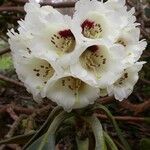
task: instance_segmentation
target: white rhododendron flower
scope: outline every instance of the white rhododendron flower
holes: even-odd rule
[[[42,7],[37,3],[33,1],[31,1],[25,5],[25,10],[27,14],[25,17],[25,19],[19,22],[20,26],[18,30],[21,34],[25,32],[30,34],[32,39],[28,44],[28,47],[39,57],[50,60],[55,61],[59,58],[63,57],[67,57],[66,60],[69,56],[65,55],[68,55],[74,51],[76,42],[73,34],[71,31],[71,26],[70,28],[71,22],[71,17],[69,16],[64,16],[59,12],[55,9],[50,6],[42,6]]]
[[[92,84],[96,86],[100,86],[102,88],[106,87],[108,84],[113,83],[113,82],[117,77],[118,75],[122,70],[124,68],[123,63],[121,64],[122,61],[125,57],[125,52],[123,47],[119,45],[114,44],[114,45],[109,44],[108,42],[97,41],[95,42],[90,42],[87,47],[80,52],[82,52],[77,63],[71,66],[71,71],[74,75],[79,76],[81,76],[81,79],[86,82],[90,82]],[[117,64],[120,63],[119,65]]]
[[[8,33],[10,46],[12,53],[15,68],[19,78],[24,84],[29,92],[33,94],[34,99],[39,102],[41,99],[46,97],[64,108],[65,110],[70,111],[77,108],[81,108],[93,103],[99,97],[114,95],[116,99],[121,101],[126,98],[131,94],[138,79],[138,73],[141,69],[144,63],[145,62],[137,62],[146,46],[146,42],[144,40],[140,40],[140,31],[134,15],[135,11],[134,8],[128,11],[125,5],[125,0],[109,0],[105,2],[96,0],[79,0],[75,5],[75,12],[73,17],[62,14],[51,6],[40,6],[39,0],[30,0],[24,7],[26,14],[24,20],[19,21],[18,31],[16,33],[12,28]]]
[[[43,95],[45,95],[49,98],[54,101],[59,105],[64,107],[66,111],[67,110],[71,110],[73,108],[81,108],[86,106],[89,104],[93,104],[96,99],[100,96],[99,88],[94,87],[71,75],[72,74],[68,74],[60,77],[55,77],[50,80],[49,81],[45,88],[45,92],[47,92]]]
[[[125,28],[123,28],[120,32],[120,33],[117,38],[116,38],[114,42],[117,44],[122,45],[124,47],[126,55],[125,62],[129,63],[133,63],[137,61],[140,57],[143,52],[143,51],[146,47],[147,43],[143,40],[139,41],[140,35],[140,29],[136,27],[135,28],[127,27]]]
[[[32,93],[34,98],[38,101],[42,100],[41,99],[41,94],[45,86],[49,80],[50,79],[56,74],[55,67],[57,70],[58,66],[52,62],[51,63],[46,60],[40,58],[34,57],[36,56],[26,57],[18,56],[15,54],[13,54],[14,65],[16,69],[16,71],[20,80],[24,82],[25,86],[26,86],[28,91]]]
[[[77,2],[75,8],[75,12],[73,20],[73,32],[75,33],[75,37],[76,35],[84,40],[95,39],[100,39],[105,38],[112,39],[117,35],[119,26],[116,24],[120,23],[116,21],[118,21],[116,14],[111,12],[109,9],[107,9],[103,3],[99,2],[96,0],[91,1],[89,0],[81,0]]]
[[[109,95],[113,95],[114,93],[115,98],[118,100],[123,101],[121,100],[125,99],[132,93],[134,85],[135,85],[138,79],[139,78],[138,73],[141,69],[143,65],[146,62],[138,62],[130,66],[125,69],[124,70],[121,75],[120,78],[111,85],[108,87],[108,91]]]

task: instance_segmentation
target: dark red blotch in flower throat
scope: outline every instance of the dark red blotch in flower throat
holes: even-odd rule
[[[94,27],[94,22],[90,21],[86,19],[82,24],[81,26],[83,30],[85,27],[86,27],[90,29],[90,28]]]
[[[70,29],[65,29],[67,30],[59,31],[59,35],[64,38],[73,37],[74,37]]]
[[[89,50],[94,53],[97,52],[98,48],[99,49],[97,45],[93,45],[93,46],[88,47],[88,51]]]

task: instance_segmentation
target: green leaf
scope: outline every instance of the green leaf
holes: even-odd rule
[[[89,148],[89,139],[88,138],[84,140],[80,140],[80,139],[76,137],[76,139],[78,150],[88,150]]]
[[[52,150],[56,149],[52,146],[56,143],[54,143],[55,139],[54,141],[54,136],[50,135],[50,137],[49,135],[47,141],[45,141],[45,144],[44,144],[42,149],[45,150]],[[27,150],[38,150],[41,142],[44,140],[45,134],[43,135],[28,147]]]
[[[131,149],[128,143],[125,138],[124,138],[120,129],[116,121],[111,113],[106,107],[102,105],[97,103],[95,106],[96,107],[92,109],[94,110],[97,109],[99,109],[103,110],[110,119],[111,120],[116,131],[118,135],[118,136],[126,150],[131,150]]]
[[[65,126],[61,126],[57,132],[55,136],[56,138],[56,143],[57,143],[62,139],[67,136],[69,136],[67,135],[71,133],[70,132],[75,135],[73,127],[66,125]]]
[[[140,150],[149,150],[150,148],[150,138],[143,138],[140,142]]]
[[[55,150],[55,134],[58,128],[62,122],[68,118],[72,117],[73,115],[73,113],[62,112],[58,115],[57,115],[49,127],[48,131],[42,136],[28,147],[27,150],[36,150],[34,149],[39,150]]]
[[[106,142],[109,146],[111,150],[118,150],[117,146],[115,144],[111,138],[107,133],[107,132],[104,131],[104,133],[103,131]]]
[[[1,56],[0,59],[0,70],[4,70],[11,69],[13,65],[11,56],[5,55],[3,56]]]
[[[94,134],[96,143],[95,150],[106,150],[107,149],[106,146],[103,134],[103,131],[102,126],[100,122],[97,117],[93,116],[91,117],[87,117],[86,119],[89,124],[90,124]]]
[[[16,136],[5,140],[0,141],[0,145],[5,144],[24,144],[29,141],[29,140],[35,133],[36,132],[33,132],[23,135]]]
[[[30,143],[34,143],[33,142],[44,134],[48,128],[47,125],[48,127],[54,118],[62,109],[62,108],[58,106],[53,109],[45,122],[33,137],[32,137],[28,143],[27,142],[25,146],[24,146],[22,150],[24,150],[30,145],[32,144]]]

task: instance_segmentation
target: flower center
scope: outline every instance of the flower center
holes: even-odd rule
[[[102,71],[104,71],[105,65],[106,67],[107,61],[106,53],[104,49],[105,48],[95,45],[88,47],[82,54],[80,57],[80,62],[82,66],[82,67],[91,72],[94,72],[97,78],[98,77],[99,79],[100,75],[99,73]]]
[[[99,38],[102,36],[102,32],[103,30],[101,26],[101,24],[96,23],[93,21],[91,21],[87,19],[87,20],[84,21],[81,26],[82,28],[82,33],[85,37],[94,39]]]
[[[122,77],[115,82],[116,87],[117,86],[120,86],[124,84],[129,75],[127,74],[129,73],[125,72]]]
[[[83,83],[80,79],[76,78],[69,76],[71,77],[64,77],[61,81],[62,86],[69,89],[70,90],[74,92],[74,95],[77,95],[78,93],[82,88],[84,84]]]
[[[126,41],[122,38],[118,38],[118,40],[114,43],[117,43],[123,45],[125,48],[127,45]]]
[[[60,31],[52,36],[51,38],[51,42],[53,46],[54,46],[56,50],[59,55],[66,53],[68,53],[72,52],[75,46],[75,38],[73,34],[70,29],[67,29]]]
[[[40,79],[45,83],[43,84],[46,84],[48,79],[49,79],[53,76],[54,72],[54,69],[52,67],[47,61],[43,60],[39,63],[41,64],[36,65],[33,69],[34,75]]]

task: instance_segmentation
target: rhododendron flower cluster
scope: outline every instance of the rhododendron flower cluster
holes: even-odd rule
[[[28,91],[32,93],[35,100],[39,101],[46,97],[50,99],[68,111],[77,108],[81,108],[93,103],[99,96],[114,95],[116,99],[121,101],[129,96],[132,92],[134,86],[138,79],[138,73],[141,69],[144,63],[145,62],[137,62],[146,46],[146,42],[143,40],[139,41],[140,35],[140,31],[134,15],[135,11],[134,8],[128,11],[125,5],[125,0],[109,0],[106,2],[102,2],[95,0],[79,0],[75,5],[75,11],[73,17],[63,15],[51,6],[42,6],[34,0],[30,0],[25,6],[26,15],[24,20],[19,21],[19,27],[17,33],[12,29],[8,32],[9,40],[15,67],[20,80],[24,83]]]

